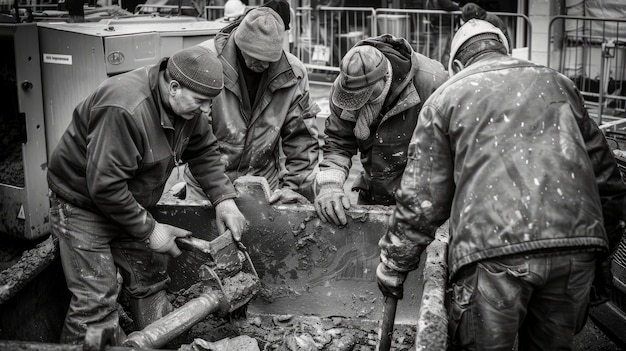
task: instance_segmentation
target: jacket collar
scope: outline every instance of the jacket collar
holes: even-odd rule
[[[234,41],[234,37],[231,34],[235,32],[237,28],[233,28],[229,33],[219,32],[215,39],[215,45],[217,53],[223,66],[224,76],[224,81],[225,89],[232,91],[237,95],[241,97],[241,93],[238,82],[239,74],[237,64],[237,48]],[[297,77],[284,51],[281,58],[278,62],[270,63],[267,74],[268,90],[272,93],[277,90],[285,87],[289,87],[297,84]]]
[[[167,112],[162,101],[160,91],[159,81],[160,77],[160,73],[166,69],[167,65],[168,58],[164,58],[157,64],[148,67],[148,79],[151,92],[154,99],[159,109],[160,119],[162,127],[168,129],[174,129],[170,116]]]

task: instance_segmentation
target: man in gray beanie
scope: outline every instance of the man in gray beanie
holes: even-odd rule
[[[243,175],[260,176],[266,178],[273,192],[270,199],[270,203],[307,203],[313,198],[312,189],[315,169],[319,159],[319,147],[318,132],[315,121],[319,107],[310,100],[308,75],[305,66],[293,55],[283,50],[285,26],[280,14],[270,7],[262,6],[248,12],[239,25],[227,27],[217,34],[214,41],[215,48],[222,63],[225,82],[224,91],[213,100],[210,118],[221,151],[227,174],[233,180]],[[198,191],[197,183],[187,168],[184,175],[187,184],[186,199],[204,198],[204,194]]]
[[[358,191],[358,204],[395,205],[394,193],[400,187],[400,179],[407,161],[407,150],[412,131],[417,123],[417,117],[423,103],[448,77],[440,63],[415,52],[404,38],[396,38],[388,34],[363,40],[346,53],[340,67],[340,72],[331,89],[330,114],[325,129],[326,136],[320,170],[317,174],[315,207],[320,218],[338,225],[347,224],[345,212],[351,205],[344,191],[344,185],[352,164],[352,157],[359,152],[364,170],[353,183],[352,189]]]
[[[188,231],[156,221],[148,211],[161,197],[165,183],[175,165],[186,162],[215,207],[217,227],[220,232],[229,229],[236,240],[240,240],[248,224],[234,202],[236,191],[224,171],[217,144],[207,118],[200,115],[209,113],[211,100],[223,90],[222,65],[214,53],[203,47],[195,46],[177,52],[156,64],[109,78],[75,108],[72,121],[50,157],[47,175],[51,197],[50,220],[52,232],[58,239],[61,259],[68,287],[73,295],[61,334],[61,343],[83,343],[87,328],[113,327],[118,331],[117,340],[123,339],[124,333],[120,326],[117,305],[118,289],[117,270],[121,275],[135,329],[141,329],[172,310],[165,291],[170,281],[167,272],[168,255],[176,257],[180,252],[175,242],[175,238],[191,235]]]

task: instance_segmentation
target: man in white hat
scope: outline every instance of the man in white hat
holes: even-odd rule
[[[329,221],[337,225],[344,225],[347,221],[345,211],[351,206],[343,188],[352,164],[352,157],[359,152],[364,170],[352,186],[359,193],[358,204],[394,205],[395,201],[394,195],[400,184],[400,180],[407,161],[407,148],[423,102],[447,79],[447,74],[440,63],[415,52],[407,41],[387,34],[363,40],[346,53],[340,67],[340,72],[331,89],[330,114],[326,124],[323,156],[316,182],[317,186],[315,204],[318,215],[323,221]]]
[[[449,63],[450,79],[431,96],[422,109],[409,149],[409,158],[387,233],[380,239],[381,259],[377,272],[379,287],[386,296],[401,296],[406,273],[418,267],[421,253],[433,239],[436,229],[449,218],[448,270],[450,286],[449,319],[449,338],[453,350],[512,350],[517,336],[519,350],[571,350],[573,337],[584,325],[597,266],[619,243],[623,230],[623,211],[626,188],[603,134],[585,110],[582,97],[572,81],[552,69],[508,56],[508,43],[503,33],[488,22],[472,19],[462,26],[453,38]],[[594,288],[602,287],[598,278]]]

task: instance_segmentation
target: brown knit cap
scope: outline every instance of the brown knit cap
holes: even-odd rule
[[[172,78],[179,82],[182,86],[201,94],[210,97],[218,96],[224,86],[223,79],[222,65],[216,54],[207,48],[200,46],[193,46],[174,53],[168,60],[167,67]]]

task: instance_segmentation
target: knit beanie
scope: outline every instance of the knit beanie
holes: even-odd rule
[[[201,94],[210,97],[217,96],[221,91],[224,85],[223,80],[223,72],[222,65],[216,54],[207,48],[200,46],[192,46],[174,53],[169,59],[167,63],[167,67],[172,79],[176,80],[184,87]]]
[[[285,0],[271,0],[261,5],[264,7],[268,7],[272,9],[277,12],[283,21],[284,27],[285,25],[285,30],[290,30],[291,10],[289,3]]]
[[[242,52],[256,59],[266,62],[274,62],[279,61],[283,53],[284,23],[279,14],[270,8],[266,7],[258,7],[248,12],[234,33],[234,39],[236,44]]]

